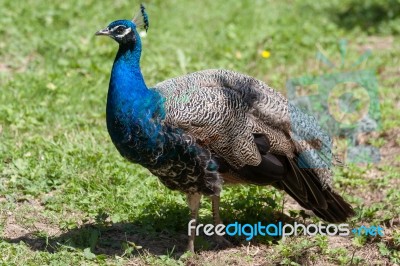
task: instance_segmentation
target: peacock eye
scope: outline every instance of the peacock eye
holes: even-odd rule
[[[122,34],[124,31],[124,27],[119,27],[116,29],[116,33],[118,34]]]

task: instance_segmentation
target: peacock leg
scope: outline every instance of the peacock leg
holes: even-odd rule
[[[217,226],[218,224],[222,224],[221,218],[220,217],[219,210],[220,196],[214,195],[212,197],[211,195],[212,203],[212,212],[213,216],[214,226]],[[233,246],[232,243],[231,243],[222,236],[216,234],[215,233],[214,238],[217,243],[217,248],[220,247],[231,247]]]
[[[221,218],[220,220],[219,210],[220,196],[214,195],[212,197],[211,195],[212,203],[212,212],[214,224],[215,226],[222,223]]]
[[[198,213],[200,205],[201,195],[200,193],[195,193],[193,194],[187,194],[187,199],[188,203],[191,213],[191,221],[195,220],[193,224],[191,222],[191,227],[189,236],[189,240],[187,250],[193,252],[194,252],[194,242],[196,230],[197,221],[198,217]]]

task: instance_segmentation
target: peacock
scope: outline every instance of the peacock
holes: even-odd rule
[[[328,222],[339,223],[354,215],[353,208],[332,188],[332,164],[335,160],[331,150],[331,137],[321,129],[314,117],[302,112],[293,105],[282,95],[261,81],[249,76],[232,71],[221,69],[212,69],[200,71],[164,81],[151,88],[147,87],[141,71],[140,63],[142,44],[138,29],[143,28],[147,31],[149,27],[149,18],[142,4],[140,10],[132,20],[118,20],[111,23],[105,28],[97,32],[96,35],[109,36],[120,45],[112,68],[107,98],[106,115],[107,128],[112,141],[121,155],[131,162],[139,164],[146,168],[170,189],[186,193],[191,217],[196,223],[202,195],[211,196],[213,219],[216,225],[221,223],[219,212],[220,195],[223,184],[253,184],[262,186],[271,185],[276,188],[285,191],[304,208],[312,211],[319,217]],[[189,237],[188,249],[194,252],[194,228]]]

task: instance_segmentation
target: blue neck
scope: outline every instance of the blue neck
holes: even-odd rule
[[[118,52],[113,65],[109,87],[107,102],[107,127],[112,140],[117,147],[124,143],[141,141],[148,144],[155,143],[159,137],[159,130],[160,124],[157,122],[164,117],[162,98],[157,92],[148,89],[143,78],[140,68],[141,45],[140,38],[136,32],[136,43],[132,43],[120,44]],[[120,150],[121,154],[125,152]]]
[[[119,105],[126,101],[135,100],[135,96],[145,95],[148,90],[143,78],[140,67],[141,47],[140,37],[136,39],[139,40],[135,43],[120,44],[119,49],[114,62],[111,74],[108,96],[108,105],[113,104],[109,107],[117,107],[113,105]]]

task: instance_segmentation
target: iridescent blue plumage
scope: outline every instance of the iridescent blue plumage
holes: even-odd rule
[[[162,119],[165,115],[162,107],[163,101],[161,95],[154,91],[148,89],[145,83],[139,66],[141,51],[141,42],[137,32],[133,29],[135,43],[131,42],[121,44],[113,65],[109,87],[107,106],[107,125],[112,139],[118,142],[126,142],[134,129],[139,126],[143,132],[141,132],[149,138],[149,145],[153,145],[159,135],[160,125],[155,124],[156,120],[153,121],[152,118]],[[117,24],[125,24],[129,27],[134,28],[134,24],[129,21],[118,21],[110,24],[110,28]],[[115,128],[115,123],[116,119],[124,128],[123,132]]]
[[[189,193],[199,192],[210,195],[219,193],[221,182],[218,175],[216,163],[213,159],[210,152],[197,144],[195,138],[188,135],[181,129],[164,123],[165,115],[164,103],[165,99],[158,91],[147,88],[140,69],[141,41],[134,22],[126,20],[119,20],[113,22],[105,29],[96,34],[101,35],[107,35],[119,42],[119,49],[114,62],[111,75],[107,100],[107,108],[106,113],[108,130],[113,142],[122,156],[135,163],[139,163],[149,169],[153,174],[157,175],[164,184],[172,189],[177,189]]]

